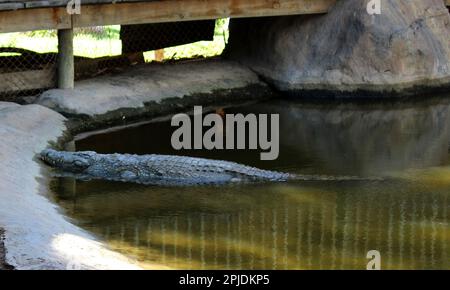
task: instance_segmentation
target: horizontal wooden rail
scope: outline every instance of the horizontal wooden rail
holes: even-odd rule
[[[17,91],[23,91],[40,89],[49,88],[53,88],[55,85],[54,71],[55,72],[54,68],[49,68],[41,70],[33,70],[17,72],[7,73],[0,73],[0,93],[5,93]]]
[[[82,5],[81,15],[69,15],[64,7],[56,8],[47,8],[25,9],[13,11],[0,11],[0,33],[28,31],[46,29],[66,29],[77,27],[97,26],[117,24],[137,24],[214,19],[228,17],[240,18],[245,17],[277,16],[281,15],[312,14],[325,13],[337,0],[244,0],[240,1],[232,0],[161,0],[146,2],[87,5]]]
[[[90,5],[83,8],[83,12],[79,15],[74,15],[73,22],[74,27],[81,27],[94,25],[129,24],[136,24],[160,22],[169,22],[195,20],[212,19],[231,17],[252,17],[303,14],[325,13],[336,0],[247,0],[243,1],[227,0],[172,0],[170,1],[163,1],[101,5]]]
[[[17,32],[50,29],[67,29],[72,27],[71,16],[67,12],[65,8],[42,8],[38,9],[26,9],[11,11],[0,11],[0,33],[11,32]]]

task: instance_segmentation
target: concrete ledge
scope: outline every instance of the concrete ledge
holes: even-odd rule
[[[4,229],[5,262],[17,269],[65,269],[69,268],[92,269],[139,269],[139,267],[123,256],[108,250],[92,236],[67,221],[63,215],[58,212],[57,207],[46,198],[44,194],[48,185],[39,162],[35,160],[35,155],[48,146],[50,142],[55,142],[64,135],[66,130],[64,117],[57,113],[39,105],[31,105],[21,106],[16,104],[0,102],[0,133],[3,139],[0,145],[0,172],[2,179],[0,186],[0,229]]]
[[[387,99],[410,98],[420,98],[426,96],[431,96],[437,94],[446,94],[450,88],[450,77],[444,77],[440,78],[432,79],[423,78],[410,81],[399,82],[394,84],[340,84],[318,83],[292,84],[268,78],[264,78],[268,82],[283,88],[279,90],[287,96],[302,99],[362,99]]]
[[[102,76],[97,78],[77,82],[74,90],[52,90],[45,92],[36,102],[74,119],[83,120],[77,125],[83,130],[95,128],[107,125],[114,125],[126,121],[139,120],[169,113],[191,109],[195,105],[228,105],[250,101],[259,100],[273,96],[273,92],[266,84],[259,80],[258,76],[250,70],[232,61],[214,60],[192,61],[174,64],[157,65],[153,64],[138,66],[119,74]]]

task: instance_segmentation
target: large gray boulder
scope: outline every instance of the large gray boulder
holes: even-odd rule
[[[292,93],[296,96],[333,94],[343,96],[352,95],[384,95],[389,94],[402,95],[435,89],[443,90],[449,86],[450,80],[450,15],[442,0],[381,0],[382,10],[380,15],[369,15],[366,9],[369,1],[353,0],[339,0],[328,14],[317,16],[292,16],[269,18],[233,20],[231,24],[230,41],[227,53],[229,57],[247,65],[280,90]]]

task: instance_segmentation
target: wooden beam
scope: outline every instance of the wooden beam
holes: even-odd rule
[[[126,3],[82,6],[82,11],[80,15],[73,15],[73,23],[74,27],[98,26],[120,24],[132,24],[155,23],[197,20],[215,19],[219,18],[232,17],[236,18],[286,15],[326,13],[330,7],[337,0],[247,0],[243,1],[229,0],[167,0],[163,1],[157,1],[133,3]]]
[[[15,32],[50,29],[67,29],[71,27],[71,16],[67,13],[65,8],[42,8],[38,9],[25,9],[13,11],[0,11],[0,33]]]
[[[6,73],[0,73],[0,93],[41,89],[52,88],[55,84],[54,71],[53,67],[41,70],[34,70],[18,72]]]
[[[72,16],[68,14],[65,7],[26,9],[11,11],[0,11],[0,33],[15,32],[50,29],[68,29],[72,27],[82,27],[118,24],[135,24],[214,19],[228,17],[250,17],[326,13],[330,6],[334,4],[337,0],[247,0],[243,1],[231,0],[160,0],[147,2],[108,4],[83,5],[81,14]]]

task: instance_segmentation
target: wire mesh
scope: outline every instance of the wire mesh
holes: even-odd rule
[[[0,34],[0,96],[2,100],[13,100],[18,96],[27,96],[39,94],[44,90],[55,86],[56,65],[57,55],[57,40],[56,31],[33,31],[35,32],[13,33]]]
[[[134,25],[119,25],[79,28],[74,29],[75,79],[77,80],[94,77],[103,74],[123,70],[125,67],[148,62],[170,62],[184,59],[213,57],[221,54],[225,47],[228,37],[228,19],[212,20]],[[58,46],[57,31],[52,30],[0,34],[0,99],[17,101],[18,97],[29,96],[36,96],[46,90],[56,86],[56,74]]]

